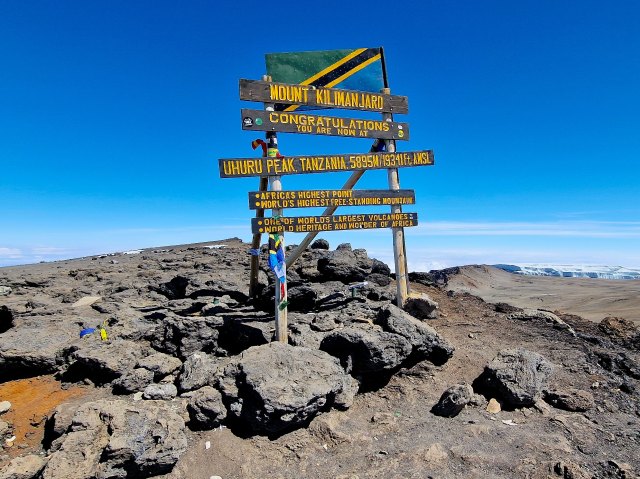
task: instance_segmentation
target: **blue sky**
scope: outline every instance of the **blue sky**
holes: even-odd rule
[[[389,2],[242,2],[186,1],[41,1],[3,0],[0,11],[0,266],[178,243],[206,241],[238,236],[249,242],[251,212],[247,207],[247,191],[257,189],[257,179],[218,179],[217,158],[254,156],[250,144],[257,134],[241,130],[239,108],[262,107],[238,99],[238,79],[262,77],[265,53],[384,46],[392,92],[409,96],[410,114],[395,117],[411,124],[411,141],[399,143],[399,150],[434,149],[436,166],[400,170],[401,187],[416,189],[417,204],[404,210],[419,212],[420,226],[406,230],[410,268],[420,270],[466,263],[529,262],[609,264],[640,267],[640,32],[637,27],[640,6],[637,2],[549,1],[431,1],[398,3],[388,14]],[[370,140],[280,134],[281,152],[288,155],[365,152]],[[390,230],[327,233],[323,236],[334,245],[347,241],[388,262],[392,256]],[[284,189],[339,188],[349,174],[284,176]],[[385,172],[367,172],[359,188],[385,188]],[[320,209],[289,210],[289,215],[320,214]],[[298,243],[303,235],[290,234],[286,243]],[[351,117],[377,117],[352,111]]]

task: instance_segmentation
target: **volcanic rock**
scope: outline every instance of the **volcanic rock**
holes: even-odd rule
[[[438,402],[431,410],[433,414],[444,417],[453,417],[458,415],[466,405],[470,403],[474,395],[473,388],[467,384],[458,384],[449,388],[443,393]]]
[[[544,392],[544,400],[548,403],[557,408],[569,411],[580,412],[585,412],[593,408],[595,404],[593,395],[590,392],[571,388],[560,390],[550,390]]]
[[[412,294],[406,299],[403,305],[403,309],[411,315],[419,319],[433,319],[437,318],[438,303],[434,301],[427,295],[423,293],[418,294]]]
[[[201,388],[208,385],[214,385],[216,381],[216,374],[218,370],[218,363],[214,356],[203,353],[195,353],[186,359],[181,368],[176,383],[179,391],[182,392],[190,391]]]
[[[131,394],[139,391],[143,391],[147,386],[153,382],[154,376],[153,372],[144,368],[137,368],[126,372],[121,376],[113,381],[112,382],[113,392],[116,394]]]
[[[320,349],[338,358],[345,369],[349,372],[355,374],[366,374],[384,371],[390,372],[400,367],[413,351],[413,346],[406,338],[398,334],[386,332],[373,328],[365,329],[354,327],[346,327],[327,334],[320,344]]]
[[[329,250],[330,245],[328,241],[324,239],[317,239],[310,245],[310,249]]]
[[[363,254],[361,250],[352,251],[350,245],[348,247],[341,245],[335,251],[331,252],[318,260],[318,271],[323,275],[323,279],[340,281],[346,284],[354,282],[360,282],[364,280],[371,271],[372,261],[366,256],[366,250]]]
[[[187,441],[184,432],[184,421],[171,410],[159,403],[145,403],[143,407],[120,400],[102,400],[84,404],[75,413],[70,432],[63,436],[60,449],[52,454],[42,474],[42,479],[57,479],[61,478],[90,479],[98,477],[120,478],[129,477],[145,478],[170,472],[180,456],[186,449]]]
[[[566,330],[574,336],[577,335],[571,326],[570,326],[556,315],[550,312],[541,310],[531,309],[525,309],[523,310],[511,312],[508,317],[509,319],[526,321],[535,320],[540,320],[551,324],[556,328]]]
[[[98,384],[107,383],[133,369],[138,361],[144,354],[140,344],[132,341],[117,339],[113,341],[97,341],[87,342],[75,347],[70,356],[74,361],[70,366],[70,371],[88,378]]]
[[[378,315],[377,322],[382,325],[385,330],[402,336],[409,341],[412,347],[412,353],[415,360],[419,360],[428,359],[435,364],[442,365],[453,355],[454,348],[445,340],[431,327],[417,320],[413,317],[394,305],[390,304],[381,309]]]
[[[47,461],[43,456],[31,454],[26,456],[18,457],[14,459],[0,471],[0,479],[32,479],[36,477],[45,466]]]
[[[32,318],[29,323],[18,328],[13,328],[0,335],[0,378],[14,379],[22,375],[34,375],[55,372],[58,368],[58,360],[61,356],[64,349],[69,347],[78,337],[78,328],[73,325],[63,321],[53,321],[48,318],[37,316]]]
[[[143,392],[143,398],[153,400],[171,400],[177,396],[177,389],[175,385],[170,383],[162,383],[160,384],[151,384],[146,387]]]
[[[486,366],[482,375],[476,380],[478,387],[482,390],[495,393],[504,403],[514,407],[526,407],[533,406],[544,390],[553,371],[553,366],[542,355],[520,348],[500,351],[490,364]]]
[[[138,361],[137,367],[146,369],[153,372],[154,380],[157,381],[179,369],[182,363],[178,358],[162,353],[155,353],[143,358]]]
[[[188,402],[187,409],[191,420],[190,427],[197,429],[211,429],[220,425],[226,418],[227,414],[227,410],[223,403],[221,393],[217,390],[209,386],[205,386],[193,392]]]
[[[320,412],[328,410],[333,406],[340,407],[347,407],[356,391],[353,385],[353,379],[346,374],[336,359],[321,351],[279,343],[272,343],[268,345],[253,347],[245,351],[241,358],[234,358],[225,369],[220,385],[223,398],[228,407],[229,415],[258,433],[277,434],[305,425]]]

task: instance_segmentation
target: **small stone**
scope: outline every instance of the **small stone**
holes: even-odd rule
[[[137,392],[133,395],[133,400],[135,401],[139,401],[143,399],[143,392],[141,391]]]
[[[448,458],[448,454],[446,450],[441,443],[433,443],[425,452],[423,458],[428,463],[434,463],[442,461]]]
[[[6,296],[10,294],[11,294],[12,290],[10,287],[6,286],[0,286],[0,296]]]
[[[3,414],[9,411],[10,410],[12,405],[11,404],[9,401],[3,401],[1,402],[0,403],[0,414]]]
[[[469,333],[468,336],[470,339],[474,339],[476,337],[473,333]]]
[[[488,403],[487,408],[486,406],[486,411],[492,414],[495,414],[500,412],[501,410],[501,406],[499,402],[495,399],[491,398]]]
[[[77,307],[90,306],[93,304],[102,300],[101,296],[86,296],[81,298],[71,305],[71,306],[75,308]]]
[[[151,384],[146,387],[143,393],[143,399],[162,400],[169,400],[175,398],[177,395],[177,387],[173,384]]]
[[[439,402],[430,410],[434,414],[443,417],[456,417],[472,399],[474,394],[472,387],[467,384],[457,384],[447,389],[441,396]]]

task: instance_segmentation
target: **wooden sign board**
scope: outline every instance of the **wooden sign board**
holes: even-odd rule
[[[337,172],[345,172],[359,170],[380,169],[425,166],[430,166],[434,164],[434,155],[432,150],[422,150],[424,151],[402,152],[362,153],[312,156],[297,156],[274,158],[255,158],[219,159],[219,170],[221,178],[231,178],[261,176],[276,176],[294,174],[303,174]]]
[[[418,222],[417,213],[379,213],[375,214],[364,214],[321,216],[288,217],[270,218],[252,218],[252,230],[254,234],[277,232],[300,232],[304,233],[329,231],[382,228],[396,228],[417,226]]]
[[[411,204],[415,204],[415,192],[411,190],[347,190],[307,190],[285,191],[258,191],[249,193],[249,209],[271,209],[317,207],[364,206],[385,206]]]
[[[239,84],[240,98],[242,100],[291,105],[302,105],[320,108],[332,108],[379,112],[400,113],[404,114],[408,113],[408,98],[404,96],[399,96],[377,93],[329,88],[316,87],[308,85],[298,85],[241,79]]]
[[[377,120],[356,119],[299,113],[279,112],[261,110],[241,109],[242,130],[267,131],[348,137],[397,140],[409,140],[409,125],[406,123]]]

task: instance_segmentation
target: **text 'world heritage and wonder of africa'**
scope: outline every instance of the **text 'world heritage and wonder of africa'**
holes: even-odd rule
[[[252,233],[287,232],[315,232],[345,230],[384,228],[397,228],[417,226],[418,222],[417,213],[377,213],[371,214],[336,215],[332,216],[316,216],[265,218],[252,218]]]

